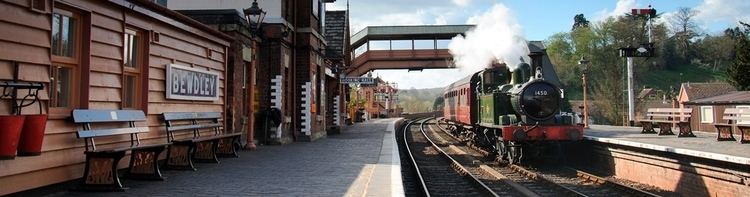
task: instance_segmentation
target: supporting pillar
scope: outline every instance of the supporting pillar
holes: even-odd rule
[[[627,57],[627,80],[628,102],[628,123],[629,127],[634,125],[634,120],[635,114],[634,110],[635,106],[634,103],[633,82],[633,58],[631,57]]]

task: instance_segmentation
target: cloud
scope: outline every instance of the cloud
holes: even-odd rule
[[[441,15],[436,18],[435,17],[435,21],[434,25],[445,25],[447,24],[447,20],[445,16],[446,15]]]
[[[453,3],[459,6],[463,7],[469,5],[471,2],[471,0],[452,0]]]
[[[696,19],[704,23],[722,22],[726,22],[735,24],[738,21],[742,21],[746,22],[750,21],[750,1],[746,0],[704,0],[701,4],[694,8],[699,13],[696,15]]]
[[[605,9],[600,11],[595,14],[594,21],[603,21],[611,17],[616,17],[624,15],[627,13],[629,13],[631,9],[636,8],[637,6],[636,0],[619,0],[616,4],[615,9],[610,11],[611,10]]]
[[[730,26],[738,25],[738,21],[750,22],[750,12],[746,12],[750,9],[750,1],[744,0],[705,0],[698,5],[692,8],[696,13],[694,20],[698,26],[699,29],[704,32],[709,32],[711,26],[719,26],[723,28]],[[671,31],[673,19],[677,13],[677,11],[668,12],[662,13],[660,17],[656,19],[656,23],[663,23],[667,25]]]

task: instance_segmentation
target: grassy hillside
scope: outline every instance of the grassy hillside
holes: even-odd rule
[[[676,91],[679,91],[680,83],[693,82],[708,82],[721,81],[725,78],[723,70],[715,70],[694,66],[685,66],[672,69],[656,70],[644,73],[639,77],[643,83],[638,87],[647,86],[666,91],[671,87],[674,87]]]
[[[714,70],[696,66],[683,66],[672,69],[656,69],[648,71],[638,71],[635,75],[636,80],[634,88],[636,95],[644,86],[654,88],[665,92],[669,92],[670,88],[674,88],[675,94],[679,92],[680,84],[690,82],[696,83],[705,82],[724,82],[726,77],[724,70]],[[569,87],[565,88],[565,96],[570,100],[582,100],[582,87],[578,86],[581,84],[577,84],[573,87]],[[626,83],[623,77],[621,83]],[[590,88],[594,84],[589,84]]]
[[[406,113],[426,112],[432,110],[433,104],[436,98],[441,95],[444,88],[433,88],[429,89],[417,89],[399,90],[398,96],[399,100],[399,106],[403,108]]]

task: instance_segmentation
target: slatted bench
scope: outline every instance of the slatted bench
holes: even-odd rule
[[[100,191],[121,191],[125,189],[122,185],[118,176],[117,167],[119,162],[125,155],[127,151],[131,151],[131,156],[129,166],[125,176],[129,178],[138,179],[164,180],[159,170],[157,160],[160,154],[168,145],[167,143],[147,144],[141,144],[138,134],[150,132],[147,127],[137,127],[136,122],[146,121],[144,113],[139,110],[89,110],[77,109],[72,112],[72,117],[74,122],[83,127],[77,131],[77,138],[84,138],[86,161],[82,184],[77,190]],[[97,147],[95,139],[100,137],[117,136],[119,135],[130,135],[130,145],[126,146],[109,146],[105,148]],[[108,128],[94,128],[91,124],[96,124],[100,127],[106,126]]]
[[[223,125],[219,120],[221,117],[221,113],[215,112],[167,112],[162,114],[165,122],[168,135],[168,141],[172,144],[167,152],[167,168],[174,169],[181,169],[196,170],[192,161],[208,162],[219,163],[217,156],[238,157],[237,150],[239,146],[239,139],[242,133],[235,133],[223,131]],[[189,137],[184,137],[176,139],[177,134],[183,134],[187,132],[192,132],[192,135],[188,134]],[[213,132],[209,135],[202,135],[201,131],[206,131],[208,130]]]
[[[727,121],[727,123],[717,123],[713,125],[716,127],[718,133],[717,138],[718,141],[732,141],[736,140],[733,135],[733,128],[736,127],[740,132],[740,143],[750,143],[750,109],[730,108],[725,108],[723,115],[723,119]]]
[[[656,133],[654,130],[654,124],[658,125],[660,130],[658,135],[675,135],[672,131],[672,125],[677,124],[679,128],[679,132],[678,137],[696,137],[692,132],[690,124],[692,109],[690,108],[648,108],[646,115],[647,119],[639,121],[643,128],[641,133]],[[682,119],[686,119],[683,122]]]

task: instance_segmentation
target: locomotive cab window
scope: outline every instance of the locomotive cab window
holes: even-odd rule
[[[482,75],[481,80],[482,78],[483,92],[486,93],[491,93],[497,90],[501,82],[501,79],[496,70],[487,70],[482,73]]]

